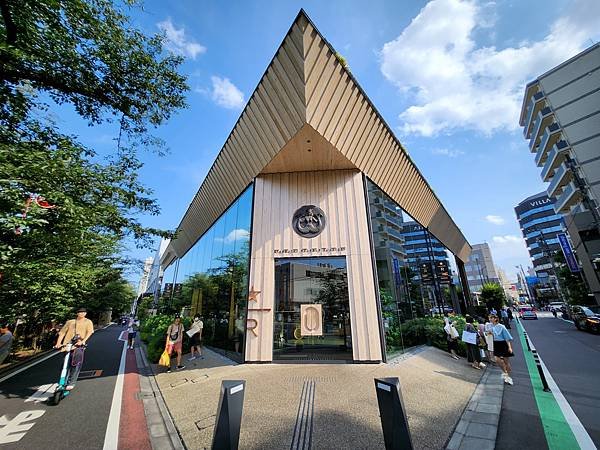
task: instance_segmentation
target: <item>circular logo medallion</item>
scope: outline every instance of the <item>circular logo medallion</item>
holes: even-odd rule
[[[295,232],[302,237],[307,238],[312,238],[317,236],[324,230],[326,223],[325,213],[319,207],[312,205],[307,205],[301,207],[293,214],[292,225]]]

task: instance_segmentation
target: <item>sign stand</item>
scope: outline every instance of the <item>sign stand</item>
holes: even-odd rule
[[[376,378],[374,379],[384,438],[385,446],[386,450],[412,450],[413,447],[407,419],[400,389],[399,379],[395,377],[391,378]]]
[[[237,450],[239,445],[239,440],[243,407],[245,384],[245,380],[222,380],[221,391],[214,432],[212,446],[212,450]]]

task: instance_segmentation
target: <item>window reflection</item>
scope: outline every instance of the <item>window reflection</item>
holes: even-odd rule
[[[253,188],[251,185],[228,209],[188,252],[179,261],[171,264],[165,271],[163,292],[161,309],[166,312],[182,312],[187,315],[199,314],[204,322],[203,343],[226,353],[233,358],[240,360],[243,351],[247,296],[249,249]],[[166,283],[173,283],[173,294],[168,296]]]

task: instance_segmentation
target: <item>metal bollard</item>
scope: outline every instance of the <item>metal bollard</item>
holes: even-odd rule
[[[399,378],[374,378],[385,445],[386,450],[412,450],[413,447],[407,419],[400,389]]]
[[[531,349],[528,337],[526,331],[524,330],[523,332],[525,339],[527,347],[528,350],[531,351]]]
[[[536,349],[532,350],[533,355],[543,386],[543,390],[546,392],[551,392],[551,390],[548,385],[544,372],[539,359],[539,354],[538,356]]]
[[[238,450],[240,432],[244,398],[245,380],[222,380],[221,391],[212,444],[212,450]]]

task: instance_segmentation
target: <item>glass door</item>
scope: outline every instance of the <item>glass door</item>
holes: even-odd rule
[[[274,348],[273,356],[274,360],[352,360],[352,346],[346,261],[345,257],[314,257],[310,258],[283,258],[275,260]]]

